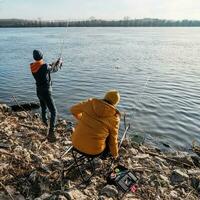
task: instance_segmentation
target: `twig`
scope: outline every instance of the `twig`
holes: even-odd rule
[[[4,184],[1,182],[0,183],[0,184],[2,187],[8,194],[11,199],[14,200],[14,199],[10,193],[6,188]]]
[[[187,195],[185,199],[187,200],[191,194],[194,190],[193,188]]]

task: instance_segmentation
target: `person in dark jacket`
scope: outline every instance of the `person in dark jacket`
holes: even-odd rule
[[[48,126],[47,108],[49,109],[50,115],[50,124],[47,138],[49,142],[55,142],[56,140],[55,132],[56,118],[57,113],[54,101],[52,95],[52,87],[51,76],[51,72],[57,72],[59,67],[61,68],[62,64],[62,60],[58,59],[55,63],[50,64],[50,65],[44,62],[42,52],[38,50],[34,50],[33,53],[34,62],[30,64],[31,71],[33,76],[36,81],[36,89],[37,95],[39,99],[42,113],[42,120],[45,126],[49,127]]]

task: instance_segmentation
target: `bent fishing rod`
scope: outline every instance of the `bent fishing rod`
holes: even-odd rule
[[[62,37],[60,47],[60,53],[58,54],[58,58],[55,63],[54,61],[52,64],[52,68],[55,68],[57,70],[59,67],[61,70],[62,64],[62,58],[64,47],[66,35],[67,31],[68,25],[69,24],[67,20],[67,26],[66,24],[65,30]]]

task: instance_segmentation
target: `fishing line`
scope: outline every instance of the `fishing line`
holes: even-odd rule
[[[68,26],[69,22],[67,20],[67,26],[66,24],[65,30],[63,34],[63,37],[61,39],[60,52],[58,56],[58,58],[59,60],[62,56],[64,48],[65,40]]]
[[[137,105],[143,101],[141,100],[143,95],[144,95],[145,92],[148,87],[148,84],[152,76],[152,74],[150,74],[146,79],[146,80],[143,86],[141,91],[138,96],[134,105],[131,110],[132,110],[132,112],[129,118],[129,124],[128,122],[129,129],[134,123],[135,116],[134,113],[135,108],[136,110],[136,105]],[[127,125],[126,118],[126,114],[125,112],[124,119],[124,126],[126,130]],[[124,138],[126,138],[127,134],[127,132],[125,136]]]

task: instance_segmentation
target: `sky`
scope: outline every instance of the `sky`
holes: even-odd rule
[[[104,19],[108,20],[113,19],[123,19],[124,17],[128,17],[132,19],[151,18],[169,19],[178,20],[187,19],[196,20],[200,20],[200,0],[0,0],[0,19],[16,18],[23,19],[32,19],[53,20],[79,20],[88,19],[91,17],[98,19]]]

